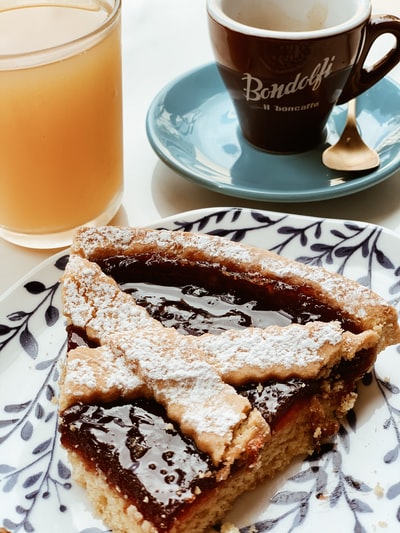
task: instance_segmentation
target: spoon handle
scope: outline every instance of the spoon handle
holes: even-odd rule
[[[356,117],[357,113],[356,98],[353,99],[352,99],[348,102],[347,117],[347,125],[351,124],[351,127],[356,127],[358,130]]]

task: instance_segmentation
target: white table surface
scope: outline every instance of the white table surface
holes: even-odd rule
[[[368,221],[393,229],[400,228],[400,171],[382,183],[365,191],[342,198],[318,202],[294,204],[256,202],[225,196],[189,182],[171,170],[157,158],[147,139],[145,128],[146,112],[155,95],[172,79],[195,67],[213,61],[213,56],[209,42],[205,9],[205,0],[123,0],[124,133],[125,163],[125,193],[122,207],[113,222],[118,224],[145,225],[167,216],[193,209],[218,206],[241,206],[327,217]],[[0,294],[7,289],[41,261],[53,254],[55,250],[38,251],[21,248],[0,240]],[[391,13],[400,17],[400,0],[373,0],[373,11],[381,13]],[[400,65],[389,75],[400,83]],[[393,113],[400,113],[399,109],[393,109]],[[377,45],[383,48],[384,43]]]

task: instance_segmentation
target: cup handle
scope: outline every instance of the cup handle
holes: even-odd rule
[[[374,15],[370,20],[367,25],[365,33],[365,39],[358,58],[338,100],[336,104],[342,104],[354,98],[368,89],[375,84],[381,79],[400,62],[400,18],[389,15]],[[382,58],[369,68],[365,68],[364,64],[370,50],[377,38],[385,34],[390,34],[394,36],[396,41],[394,45]]]

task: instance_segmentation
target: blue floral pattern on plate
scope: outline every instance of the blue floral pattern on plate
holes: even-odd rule
[[[14,532],[51,533],[56,523],[58,533],[104,533],[108,530],[93,517],[83,491],[71,480],[71,472],[65,452],[59,446],[57,430],[57,384],[59,376],[59,361],[65,353],[65,326],[61,311],[59,280],[68,257],[64,252],[48,259],[1,298],[0,327],[0,525]],[[367,375],[360,386],[360,397],[355,409],[346,418],[336,439],[314,456],[297,461],[278,477],[261,485],[257,490],[241,497],[228,517],[245,533],[278,532],[318,532],[322,525],[326,533],[341,531],[360,533],[380,530],[395,531],[400,529],[400,404],[399,347],[390,347],[380,357],[372,372]],[[320,265],[355,279],[379,293],[400,309],[400,237],[379,227],[359,222],[322,219],[248,209],[226,208],[193,211],[162,220],[153,227],[209,233],[266,248],[306,263]]]

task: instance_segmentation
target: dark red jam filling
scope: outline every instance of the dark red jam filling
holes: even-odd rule
[[[332,321],[339,320],[348,331],[358,332],[356,325],[339,310],[318,301],[307,286],[291,286],[279,280],[261,278],[257,273],[237,272],[231,273],[212,264],[192,263],[179,264],[158,256],[137,256],[131,257],[113,257],[101,260],[99,264],[103,271],[115,279],[124,290],[131,292],[139,304],[144,305],[150,314],[165,324],[192,334],[200,334],[205,331],[214,332],[232,327],[265,326],[278,323],[282,325],[293,322],[304,323],[314,320]]]
[[[215,468],[208,456],[197,449],[191,440],[186,438],[168,419],[163,408],[154,402],[140,399],[129,405],[100,406],[88,405],[77,405],[67,410],[63,415],[62,441],[72,448],[76,446],[90,464],[97,465],[121,492],[122,497],[126,496],[137,504],[141,512],[154,523],[160,531],[168,530],[174,518],[188,500],[191,500],[195,492],[205,492],[216,485]]]
[[[140,400],[128,405],[92,405],[74,406],[64,412],[61,427],[62,442],[91,460],[105,473],[109,480],[133,501],[145,518],[155,522],[159,531],[168,530],[176,516],[185,511],[188,497],[197,486],[196,492],[205,493],[216,484],[216,469],[209,459],[168,420],[163,409],[153,401]],[[183,266],[157,257],[115,258],[100,261],[103,271],[111,276],[158,320],[168,327],[174,327],[183,333],[197,335],[207,332],[217,333],[226,329],[254,326],[264,327],[273,323],[283,325],[293,322],[305,323],[311,320],[339,320],[347,330],[357,331],[355,325],[336,310],[318,302],[308,291],[273,280],[265,280],[261,289],[255,276],[251,279],[239,273],[233,277],[209,265]],[[292,378],[285,382],[249,383],[237,391],[247,397],[253,406],[258,408],[273,429],[297,405],[319,392],[321,383]],[[370,366],[373,354],[360,353],[353,361],[341,363],[333,374],[339,379],[344,375],[348,392],[354,388],[354,383]],[[69,329],[69,348],[88,343],[84,332],[74,329]]]

